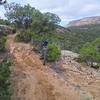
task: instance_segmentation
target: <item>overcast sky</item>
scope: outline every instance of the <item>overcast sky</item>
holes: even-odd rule
[[[14,2],[19,3],[24,5],[24,4],[28,3],[32,6],[42,11],[43,12],[51,12],[57,14],[62,20],[61,25],[64,25],[70,21],[75,19],[79,19],[84,17],[95,16],[100,16],[100,0],[6,0],[9,2]],[[2,5],[1,7],[0,5],[0,17],[3,17],[3,13],[5,12]]]

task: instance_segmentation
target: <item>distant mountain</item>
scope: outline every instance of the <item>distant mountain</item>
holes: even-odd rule
[[[82,19],[76,20],[69,22],[70,23],[65,26],[66,28],[76,26],[80,26],[92,24],[100,24],[100,16],[97,16],[93,17],[87,17]]]
[[[78,20],[72,21],[67,25],[66,24],[64,34],[62,34],[65,39],[66,40],[62,43],[66,44],[64,45],[65,49],[70,50],[75,52],[79,52],[79,50],[82,46],[84,44],[87,42],[90,42],[94,40],[98,37],[100,37],[100,16],[96,16],[98,17],[89,17]]]

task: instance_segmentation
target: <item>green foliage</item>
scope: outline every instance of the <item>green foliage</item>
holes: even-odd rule
[[[80,100],[91,100],[91,96],[90,98],[88,95],[81,93],[80,94]]]
[[[56,15],[52,13],[47,13],[43,14],[37,10],[37,11],[34,12],[32,18],[32,27],[35,33],[42,34],[43,34],[54,31],[56,28],[56,24],[57,24],[61,21],[59,17]]]
[[[44,13],[45,18],[49,21],[48,22],[56,24],[59,24],[61,21],[61,19],[55,14],[48,12],[46,13]]]
[[[66,43],[67,45],[67,41],[69,41],[68,45],[71,45],[69,47],[66,45],[67,49],[68,47],[70,51],[71,50],[75,52],[79,52],[79,50],[83,45],[84,44],[87,42],[92,42],[93,41],[98,37],[100,37],[100,24],[92,24],[90,25],[79,26],[73,27],[68,28],[69,33],[66,33]]]
[[[63,49],[66,49],[71,51],[79,53],[81,47],[87,42],[91,42],[97,38],[98,37],[100,37],[100,24],[97,24],[93,25],[87,25],[83,26],[71,27],[66,29],[62,27],[58,26],[58,30],[59,29],[63,30],[62,34],[61,32],[52,32],[52,41],[58,45],[61,45],[59,46]]]
[[[32,22],[32,14],[37,10],[29,5],[22,6],[18,4],[14,3],[12,3],[10,4],[5,5],[6,14],[5,14],[9,21],[14,22],[12,23],[16,23],[17,27],[20,28],[26,28],[30,27],[30,26]]]
[[[49,51],[48,52],[48,61],[54,61],[59,58],[61,52],[59,47],[57,45],[53,44],[49,44],[48,47]]]
[[[54,24],[56,24],[60,22],[60,18],[56,15],[51,13],[47,13],[43,14],[38,10],[33,7],[32,7],[28,4],[29,5],[22,6],[18,4],[14,3],[9,4],[5,5],[6,14],[5,14],[9,21],[14,22],[12,23],[16,23],[17,27],[21,28],[25,28],[26,29],[32,27],[36,33],[39,33],[46,32],[51,29],[53,29]]]
[[[10,22],[8,20],[0,19],[0,24],[3,25],[10,25]]]
[[[54,31],[56,27],[57,24],[61,21],[59,17],[56,15],[51,13],[47,13],[43,14],[38,10],[33,7],[32,7],[29,5],[22,6],[18,4],[14,3],[9,4],[5,5],[6,12],[5,16],[6,14],[7,19],[11,22],[15,23],[17,26],[17,28],[24,28],[24,30],[27,29],[32,29],[36,34],[40,34],[47,33],[51,31]]]
[[[32,35],[30,31],[28,30],[24,31],[22,31],[16,34],[15,39],[15,41],[20,41],[18,42],[22,41],[20,42],[26,42],[26,43],[31,41],[31,37]]]
[[[6,36],[2,36],[1,38],[0,36],[0,51],[4,51],[5,49],[5,45],[7,38]]]
[[[99,63],[96,65],[100,67],[100,63]]]
[[[0,62],[0,100],[11,100],[10,96],[11,98],[11,96],[9,88],[10,83],[9,82],[10,72],[10,68],[9,67],[11,66],[11,62],[7,59],[6,58],[4,59]]]
[[[100,38],[97,38],[97,39],[90,43],[89,42],[83,45],[84,46],[80,49],[80,53],[81,57],[83,60],[84,61],[87,63],[90,62],[90,65],[93,66],[93,62],[99,63],[100,61],[100,50],[99,52],[100,48],[99,45],[100,47]]]
[[[90,43],[86,43],[86,45],[85,43],[81,49],[80,48],[80,53],[83,58],[84,59],[88,58],[89,59],[93,59],[93,58],[95,55],[96,48],[94,48],[94,46]]]

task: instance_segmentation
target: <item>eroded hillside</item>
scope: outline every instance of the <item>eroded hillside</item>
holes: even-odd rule
[[[11,69],[11,84],[13,91],[12,100],[99,100],[100,96],[100,83],[99,70],[98,72],[83,66],[76,62],[72,59],[69,62],[70,56],[61,57],[61,59],[59,62],[51,63],[53,64],[48,64],[48,66],[43,66],[42,62],[40,60],[38,55],[32,51],[31,52],[31,48],[29,44],[20,43],[16,43],[13,41],[14,37],[15,36],[8,36],[7,47],[14,63]]]

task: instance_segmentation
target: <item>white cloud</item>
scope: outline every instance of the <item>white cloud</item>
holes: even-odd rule
[[[68,20],[67,21],[74,19],[85,17],[90,16],[95,16],[100,15],[100,0],[8,0],[8,2],[14,2],[24,4],[28,3],[32,6],[42,11],[43,12],[51,12],[55,13],[60,16],[60,18],[64,21]],[[1,9],[0,7],[0,11],[1,13]],[[2,14],[2,13],[0,14],[1,16]]]
[[[0,6],[0,18],[5,18],[4,15],[4,13],[5,11],[3,6]]]

